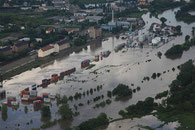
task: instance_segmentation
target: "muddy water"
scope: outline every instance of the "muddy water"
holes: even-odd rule
[[[124,48],[123,50],[116,53],[113,50],[116,45],[126,42],[125,40],[118,39],[111,37],[105,41],[91,45],[84,49],[78,52],[75,52],[46,66],[33,69],[25,72],[12,78],[12,79],[5,82],[4,88],[7,92],[7,96],[16,96],[18,101],[20,100],[19,93],[21,90],[34,84],[40,84],[42,79],[50,77],[52,73],[59,73],[73,67],[77,67],[77,71],[73,74],[54,84],[49,85],[48,88],[38,88],[38,96],[45,92],[70,96],[77,92],[83,92],[88,90],[91,88],[95,88],[99,85],[103,85],[103,87],[99,92],[95,92],[91,95],[83,97],[76,101],[68,102],[75,112],[73,105],[77,105],[82,102],[85,105],[77,108],[81,115],[76,116],[70,125],[75,126],[84,121],[90,118],[96,117],[99,113],[104,112],[111,118],[119,118],[118,111],[126,107],[131,104],[135,104],[137,101],[142,100],[149,96],[153,97],[158,93],[168,89],[168,86],[178,73],[178,70],[172,71],[172,67],[176,67],[190,59],[195,59],[195,48],[191,48],[189,51],[185,52],[181,58],[174,60],[167,59],[164,55],[160,59],[155,55],[159,50],[163,53],[174,44],[179,44],[183,43],[186,34],[191,35],[191,29],[195,24],[186,24],[182,22],[178,22],[175,20],[174,13],[177,9],[166,11],[158,17],[164,17],[168,19],[166,24],[175,26],[181,24],[183,35],[177,37],[170,42],[160,47],[154,48],[145,46],[144,48]],[[8,109],[8,117],[6,121],[3,121],[0,117],[0,129],[4,129],[7,125],[7,129],[12,129],[17,128],[24,129],[37,128],[44,122],[41,118],[40,111],[33,112],[33,106],[20,103],[20,107],[16,110]],[[116,87],[120,82],[128,85],[133,89],[140,85],[141,90],[133,94],[131,99],[124,101],[115,101],[113,96],[111,105],[107,105],[103,108],[92,108],[95,104],[107,99],[106,92]],[[96,54],[100,54],[100,51],[110,50],[111,52],[110,56],[98,62],[94,63],[96,66],[88,70],[82,69],[80,67],[80,61],[87,59],[93,59]],[[158,19],[149,17],[149,13],[142,16],[146,23],[143,32],[147,30],[153,22],[160,22]],[[166,71],[166,73],[161,75],[161,77],[155,80],[151,79],[148,81],[141,82],[145,76],[151,77],[152,73],[157,72],[163,73],[161,72]],[[52,101],[52,105],[51,110],[53,119],[59,118],[57,112],[58,108],[55,101]],[[93,100],[94,97],[104,95],[104,98],[94,103],[93,101],[88,105],[86,100]],[[62,129],[66,126],[66,122],[61,124],[58,124],[50,129]],[[26,115],[24,111],[24,106],[27,106],[29,110]],[[30,120],[34,121],[28,125],[25,123],[30,122]],[[97,75],[90,72],[97,71]],[[149,62],[145,62],[150,59],[152,60]],[[134,86],[130,86],[133,82]]]
[[[146,115],[148,116],[145,116],[141,118],[128,119],[120,121],[115,121],[117,122],[110,123],[106,129],[107,130],[120,130],[118,129],[123,130],[148,130],[143,126],[148,126],[154,129],[159,130],[171,130],[176,128],[180,125],[179,124],[178,122],[172,122],[164,125],[164,122],[159,121],[157,118],[151,115]],[[161,128],[157,128],[161,125],[163,126]],[[128,124],[130,125],[125,125]]]

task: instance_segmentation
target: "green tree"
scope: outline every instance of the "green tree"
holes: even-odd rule
[[[42,106],[41,111],[42,118],[43,117],[50,117],[51,115],[50,107],[48,106]]]
[[[82,123],[78,126],[80,130],[93,130],[97,129],[101,126],[104,126],[108,124],[109,122],[109,121],[106,114],[104,113],[100,113],[102,114],[99,114],[97,118],[95,118],[89,119],[89,120]]]
[[[107,91],[107,95],[110,99],[112,96],[112,92],[111,91]]]
[[[26,115],[28,112],[28,107],[26,105],[24,109],[25,113]]]
[[[119,84],[115,89],[113,89],[112,93],[113,95],[117,95],[118,98],[130,96],[132,95],[132,91],[129,87],[129,86],[123,84]]]
[[[175,27],[177,28],[176,29],[177,33],[181,33],[181,26],[179,25]]]
[[[161,17],[160,20],[162,23],[163,26],[167,20],[165,17]]]
[[[2,105],[1,112],[2,110],[2,120],[6,121],[8,117],[7,114],[7,110],[8,112],[7,107],[6,105]]]
[[[70,109],[68,104],[63,104],[63,105],[59,107],[58,113],[60,114],[62,119],[65,120],[71,120],[72,118],[73,113],[71,109]]]
[[[190,40],[190,36],[188,35],[186,35],[185,38],[185,42],[188,42]]]

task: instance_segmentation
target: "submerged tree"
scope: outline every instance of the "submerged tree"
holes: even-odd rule
[[[64,104],[61,106],[60,107],[58,111],[58,113],[62,116],[60,117],[64,120],[71,120],[73,115],[73,113],[71,109],[70,109],[68,104]]]
[[[2,120],[6,121],[8,117],[7,114],[7,106],[6,105],[2,105],[1,112],[2,110]]]
[[[48,106],[42,106],[41,111],[42,118],[43,117],[50,117],[51,115],[50,107]]]

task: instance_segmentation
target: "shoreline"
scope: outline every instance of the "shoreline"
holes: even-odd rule
[[[11,79],[12,77],[22,73],[33,68],[42,67],[44,67],[53,62],[54,60],[67,56],[72,53],[80,50],[88,46],[89,45],[96,44],[96,42],[102,42],[103,39],[120,34],[121,33],[116,34],[107,33],[103,34],[100,38],[99,36],[97,39],[93,39],[89,41],[85,44],[81,46],[75,46],[68,49],[62,51],[57,54],[58,55],[53,56],[49,56],[42,58],[38,58],[32,61],[32,60],[28,62],[25,64],[19,66],[15,66],[14,69],[10,68],[4,73],[2,73],[3,80]],[[13,62],[11,63],[9,63],[13,65],[15,63]],[[4,66],[6,66],[5,64]]]

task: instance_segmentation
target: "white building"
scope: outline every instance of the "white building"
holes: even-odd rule
[[[161,42],[161,38],[159,37],[154,37],[156,38],[152,39],[152,45],[156,45],[160,43]]]
[[[30,41],[30,38],[28,37],[24,38],[19,39],[19,41]]]
[[[42,38],[35,38],[35,41],[38,42],[42,42]]]
[[[75,15],[73,16],[77,17],[82,16],[83,17],[87,16],[87,13],[84,11],[79,11],[73,14]]]
[[[53,53],[55,52],[55,50],[54,46],[48,45],[38,50],[38,57],[42,57],[40,58],[48,56]]]

